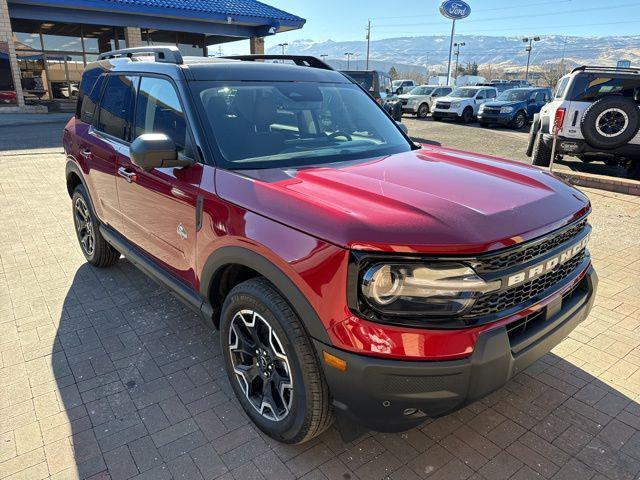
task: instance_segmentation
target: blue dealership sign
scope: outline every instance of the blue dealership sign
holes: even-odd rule
[[[454,20],[458,20],[466,18],[470,15],[471,9],[469,5],[465,2],[461,0],[446,0],[440,5],[439,9],[442,15],[450,19]]]

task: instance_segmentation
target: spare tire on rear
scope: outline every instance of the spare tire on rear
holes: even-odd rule
[[[586,110],[581,122],[581,131],[588,144],[594,148],[607,149],[613,149],[627,144],[637,133],[640,127],[640,107],[631,99],[619,96],[610,96],[599,99]]]

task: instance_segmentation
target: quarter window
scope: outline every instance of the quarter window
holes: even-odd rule
[[[96,129],[119,139],[128,141],[130,127],[135,95],[135,87],[138,77],[119,75],[108,75],[100,107],[99,119],[96,125]]]
[[[192,157],[192,153],[188,139],[186,120],[176,91],[172,83],[165,79],[153,77],[142,77],[139,89],[136,112],[135,137],[147,133],[163,133],[173,140],[177,148],[179,154]]]
[[[78,103],[80,106],[79,116],[81,121],[92,125],[94,118],[95,110],[99,100],[102,87],[104,82],[105,76],[103,75],[92,78],[88,75],[83,77],[80,85],[80,89]],[[95,69],[90,72],[96,72],[100,74],[99,70]]]

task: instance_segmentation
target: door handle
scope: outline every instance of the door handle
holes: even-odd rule
[[[136,172],[133,171],[126,167],[122,166],[120,168],[119,166],[117,173],[129,183],[131,183],[137,181],[137,176]]]
[[[92,158],[92,153],[90,149],[89,148],[85,148],[81,150],[80,155],[86,160],[88,160]]]

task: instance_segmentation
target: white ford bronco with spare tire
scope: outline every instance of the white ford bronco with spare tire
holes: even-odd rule
[[[582,66],[576,68],[559,80],[554,97],[534,118],[531,128],[527,150],[527,155],[532,157],[532,164],[539,166],[549,166],[551,160],[554,124],[557,130],[556,159],[561,158],[565,155],[574,156],[586,162],[599,159],[608,164],[623,164],[627,169],[630,177],[640,178],[640,75],[640,69],[626,68]]]

